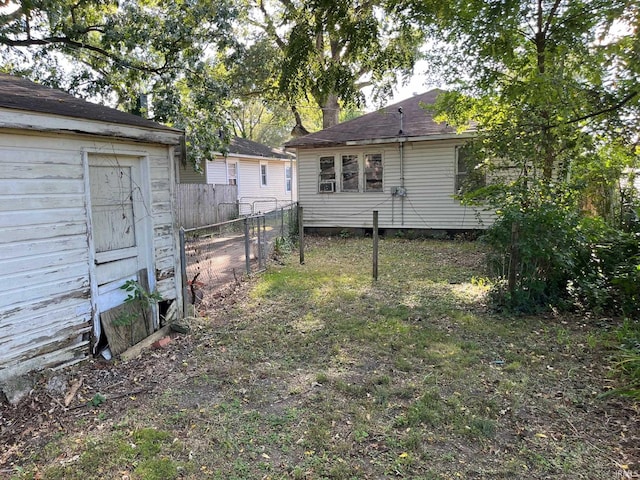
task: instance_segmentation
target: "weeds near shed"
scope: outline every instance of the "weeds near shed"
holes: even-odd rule
[[[120,288],[128,293],[125,304],[132,305],[142,316],[146,325],[147,319],[147,313],[151,307],[156,305],[163,300],[162,296],[157,292],[148,292],[137,280],[127,280]],[[114,321],[114,325],[123,326],[131,326],[136,320],[138,315],[134,313],[126,313],[121,315]]]

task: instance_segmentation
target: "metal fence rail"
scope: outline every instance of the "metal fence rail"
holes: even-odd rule
[[[265,269],[278,238],[282,242],[290,242],[297,231],[297,204],[291,204],[263,214],[247,216],[239,219],[196,228],[181,229],[180,234],[183,271],[182,275],[186,313],[190,305],[195,305],[200,309],[208,308],[218,293],[234,283],[238,283],[245,276]]]

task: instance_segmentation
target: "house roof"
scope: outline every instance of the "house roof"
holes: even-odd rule
[[[442,90],[434,89],[422,94],[416,95],[408,99],[323,130],[291,140],[285,143],[285,147],[312,148],[343,145],[352,142],[378,141],[388,139],[450,135],[456,135],[456,130],[445,123],[438,123],[433,120],[433,114],[425,109],[424,105],[433,104]],[[398,109],[402,109],[402,127],[400,113]]]
[[[245,138],[237,137],[233,137],[228,148],[228,153],[237,156],[246,156],[270,158],[289,160],[293,155],[282,150],[273,148],[260,143],[249,140]]]
[[[23,78],[0,73],[0,108],[5,108],[31,112],[36,112],[86,120],[92,120],[107,123],[165,131],[173,133],[181,133],[181,130],[174,129],[141,117],[80,99],[62,91],[44,86]]]

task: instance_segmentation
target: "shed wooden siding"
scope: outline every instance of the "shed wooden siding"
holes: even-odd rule
[[[491,215],[482,214],[485,224],[479,223],[474,209],[460,205],[454,198],[455,160],[455,147],[463,142],[452,140],[422,142],[406,142],[404,148],[404,184],[407,194],[404,199],[390,195],[392,187],[401,186],[400,159],[400,149],[398,143],[364,146],[353,146],[324,149],[298,149],[299,181],[299,201],[304,210],[304,224],[309,227],[335,227],[372,228],[372,210],[379,210],[379,228],[432,229],[460,230],[484,228],[491,220]],[[333,193],[318,193],[318,180],[319,174],[318,157],[328,155],[335,155],[337,163],[342,154],[358,154],[360,159],[366,153],[383,153],[383,192]]]
[[[158,290],[167,301],[179,297],[179,276],[174,275],[178,259],[172,210],[171,147],[101,140],[85,136],[59,135],[43,135],[33,132],[4,130],[0,133],[0,380],[34,369],[73,363],[87,357],[90,353],[91,315],[89,256],[83,156],[83,149],[108,153],[118,149],[139,151],[149,156],[152,195],[151,212],[153,216],[155,265]]]

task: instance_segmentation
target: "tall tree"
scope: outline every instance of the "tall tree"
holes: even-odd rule
[[[213,53],[234,43],[229,24],[236,14],[233,5],[229,1],[179,0],[170,3],[159,0],[7,0],[0,13],[0,70],[22,75],[65,90],[79,96],[102,99],[129,111],[140,110],[140,94],[152,94],[153,105],[148,112],[156,120],[186,128],[195,146],[206,138],[205,131],[217,131],[222,122],[216,100],[227,93],[222,84],[211,77]],[[201,144],[194,152],[207,147]]]
[[[486,237],[495,248],[506,286],[498,282],[496,292],[515,308],[528,310],[564,301],[571,292],[587,306],[595,299],[609,299],[599,305],[632,305],[634,296],[623,291],[637,279],[637,248],[617,258],[598,253],[598,244],[637,244],[637,238],[622,231],[609,234],[602,217],[587,222],[581,207],[589,202],[584,193],[610,191],[627,167],[638,161],[637,119],[640,115],[640,88],[639,7],[635,0],[452,0],[448,2],[397,0],[402,6],[412,9],[417,20],[431,25],[433,12],[437,10],[437,28],[431,32],[444,47],[431,53],[432,63],[458,91],[442,96],[436,107],[441,119],[462,127],[472,125],[478,130],[468,158],[481,162],[477,167],[493,171],[490,185],[467,194],[463,199],[480,199],[497,213],[497,219]],[[591,202],[595,210],[610,209],[611,202]]]
[[[309,95],[323,112],[323,128],[338,124],[340,105],[363,102],[361,88],[372,85],[382,92],[389,93],[398,76],[409,75],[418,56],[423,37],[421,30],[408,20],[403,9],[390,9],[384,1],[359,0],[354,2],[336,2],[332,0],[247,0],[249,24],[264,31],[282,53],[283,61],[278,67],[278,78],[280,90],[294,106],[299,99]]]
[[[451,84],[457,83],[465,98],[456,93],[442,100],[444,117],[452,122],[465,123],[472,119],[478,124],[479,138],[487,159],[508,159],[526,168],[528,173],[539,173],[546,183],[553,180],[554,168],[564,164],[566,170],[572,161],[594,151],[606,136],[625,136],[628,142],[633,142],[633,121],[640,106],[640,85],[637,80],[640,52],[638,37],[638,4],[630,0],[510,0],[503,1],[455,0],[447,2],[404,2],[400,4],[412,9],[417,18],[431,25],[433,12],[438,11],[435,37],[449,47],[431,53],[432,64],[441,68]]]

